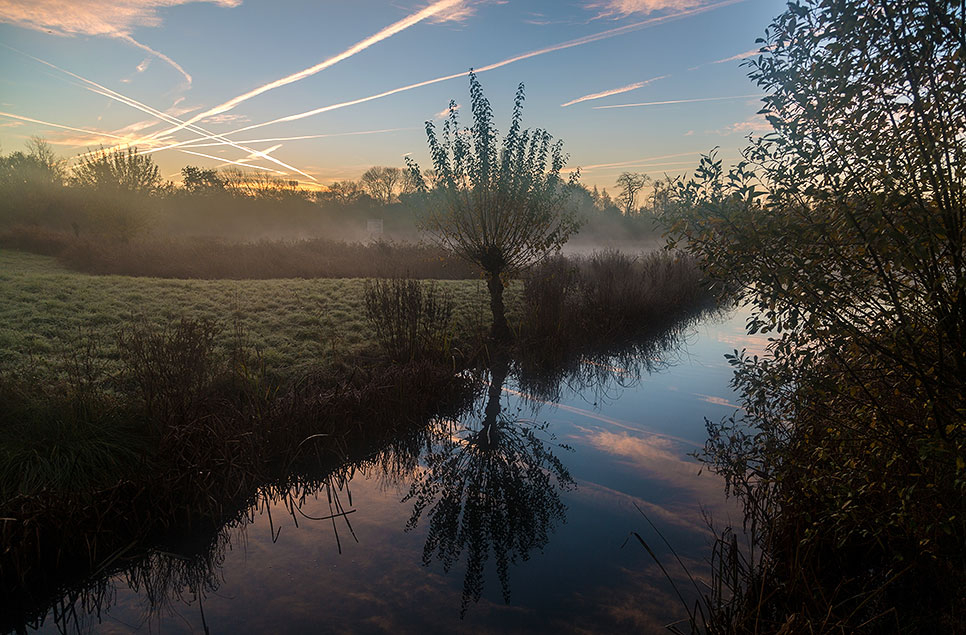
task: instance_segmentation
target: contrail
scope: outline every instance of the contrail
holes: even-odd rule
[[[73,127],[31,118],[6,112],[0,111],[0,116],[57,128],[99,136],[103,136],[123,140],[125,137],[104,132]]]
[[[8,46],[2,45],[7,48],[67,75],[83,82],[82,88],[120,102],[158,118],[168,123],[184,124],[182,120],[133,99],[86,78],[41,59]],[[261,152],[241,145],[220,135],[214,134],[198,126],[185,124],[190,131],[203,135],[205,139],[217,139],[247,153],[255,153],[260,157],[315,181],[314,177],[275,158]],[[126,140],[124,144],[115,145],[112,149],[135,146],[141,143],[157,143],[157,137],[165,136],[163,132],[130,142]],[[92,153],[87,153],[77,158],[82,158]]]
[[[392,36],[422,21],[465,1],[463,0],[440,0],[409,16],[386,27],[375,34],[361,41],[337,55],[306,69],[283,78],[270,82],[196,115],[180,125],[161,132],[156,135],[171,134],[208,117],[229,111],[245,101],[276,88],[304,79],[351,57],[375,44]]]
[[[675,161],[671,162],[643,163],[639,164],[635,163],[618,166],[609,169],[626,169],[633,168],[637,169],[642,168],[655,168],[669,166],[689,165],[693,166],[696,162],[692,161]],[[596,171],[602,171],[606,173],[607,169],[603,170],[592,168],[587,168],[581,167],[581,174]]]
[[[747,95],[686,99],[659,101],[624,104],[598,106],[592,107],[595,109],[602,109],[623,108],[675,104],[703,102],[729,100],[760,97],[764,97],[764,94],[751,94]]]
[[[561,107],[566,107],[586,101],[599,99],[635,90],[653,82],[670,77],[670,75],[663,75],[658,77],[653,78],[643,81],[630,84],[622,87],[596,93],[589,94],[567,102],[562,104]]]
[[[178,63],[168,56],[132,38],[130,35],[125,34],[123,35],[115,35],[115,37],[131,44],[141,49],[162,60],[171,66],[181,74],[185,79],[188,87],[190,87],[193,81],[192,76]],[[139,72],[141,72],[141,65],[139,65]]]
[[[285,174],[283,172],[266,167],[251,164],[241,161],[235,161],[223,158],[189,150],[179,149],[179,151],[188,154],[194,155],[211,159],[229,164],[239,165],[245,167],[268,171],[280,174]]]
[[[612,167],[629,166],[633,164],[645,163],[649,163],[662,160],[701,154],[701,151],[691,151],[689,152],[684,152],[644,158],[612,163],[596,164],[581,167],[581,170],[588,170],[597,168]]]
[[[593,34],[522,54],[476,69],[477,74],[502,67],[522,60],[606,39],[688,17],[745,1],[746,0],[725,0],[715,4],[682,11],[675,14],[653,18]],[[223,134],[230,135],[279,123],[294,121],[326,112],[371,101],[399,93],[466,76],[468,72],[459,72],[386,91],[366,97],[322,107],[316,109],[237,129]],[[194,141],[203,141],[212,137],[194,139]]]
[[[348,136],[366,135],[409,130],[415,130],[418,128],[410,127],[405,128],[395,128],[339,133],[334,133],[267,138],[246,140],[236,140],[236,143],[245,144],[268,142],[299,140]],[[161,148],[149,149],[140,154],[146,154],[158,151],[163,149],[182,148],[190,148],[207,147],[225,145],[225,143],[221,141],[206,143],[196,143],[197,139],[195,139],[168,146]]]
[[[168,123],[181,123],[181,120],[123,95],[89,80],[83,80],[98,88],[84,87],[88,90],[115,100],[152,115]],[[246,147],[231,140],[212,133],[192,124],[188,129],[211,138],[223,140],[225,144],[230,145],[235,148],[259,157],[302,175],[311,180],[316,181],[314,177],[261,151]],[[135,146],[142,142],[157,143],[157,138],[147,137],[114,147]]]
[[[262,154],[268,155],[282,147],[283,144],[279,143],[261,151]],[[255,153],[249,155],[248,159],[252,159],[256,158]]]

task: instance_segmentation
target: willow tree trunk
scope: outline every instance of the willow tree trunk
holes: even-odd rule
[[[491,380],[489,385],[484,412],[483,425],[476,437],[476,444],[478,448],[491,450],[498,448],[500,441],[500,427],[502,423],[499,419],[502,408],[502,402],[503,388],[509,372],[509,360],[504,352],[497,351],[490,365]]]
[[[487,278],[488,288],[490,295],[490,301],[493,320],[491,334],[495,341],[504,343],[510,341],[511,335],[505,314],[505,308],[503,300],[504,285],[499,275],[487,272]]]

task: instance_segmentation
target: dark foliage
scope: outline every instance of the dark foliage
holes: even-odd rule
[[[398,278],[366,281],[364,296],[366,318],[374,330],[381,347],[393,362],[404,362],[419,359],[444,359],[453,339],[452,322],[455,304],[434,282],[422,283],[414,279]]]

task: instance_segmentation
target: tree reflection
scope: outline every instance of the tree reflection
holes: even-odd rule
[[[539,407],[579,395],[596,406],[616,399],[625,389],[637,386],[643,378],[678,362],[694,321],[690,318],[647,339],[603,350],[586,350],[555,356],[552,364],[539,355],[523,356],[518,350],[512,364],[513,382],[522,398],[512,409],[505,406],[507,378],[511,375],[511,361],[505,356],[495,359],[489,371],[490,380],[467,415],[439,415],[427,423],[425,419],[405,426],[368,426],[373,430],[393,430],[385,435],[363,438],[341,448],[340,454],[305,451],[301,461],[281,466],[277,478],[261,485],[256,491],[225,506],[224,514],[210,524],[189,526],[171,536],[147,541],[148,549],[126,551],[93,576],[68,578],[52,575],[51,588],[34,590],[30,597],[0,600],[0,631],[52,627],[62,631],[93,630],[126,588],[136,592],[140,606],[134,612],[141,624],[160,628],[163,618],[192,605],[205,626],[205,600],[221,586],[224,555],[258,517],[265,519],[274,542],[283,523],[298,525],[321,522],[331,526],[337,550],[355,536],[350,520],[354,511],[348,485],[355,475],[382,482],[385,487],[410,486],[404,501],[413,505],[406,530],[425,524],[427,532],[422,558],[424,566],[439,561],[448,573],[466,559],[460,615],[481,598],[487,576],[495,569],[504,600],[510,602],[510,568],[546,547],[556,526],[567,519],[561,492],[575,487],[573,478],[554,452],[559,447],[545,425],[534,422]],[[328,509],[314,502],[315,498],[328,502]]]
[[[462,595],[461,616],[465,614],[470,600],[479,601],[484,585],[484,569],[492,551],[505,602],[510,599],[509,566],[529,557],[531,551],[545,546],[556,523],[565,520],[565,508],[557,490],[573,488],[574,481],[561,461],[552,453],[544,432],[546,426],[512,416],[504,410],[501,400],[510,362],[504,358],[494,362],[481,418],[441,426],[439,441],[425,457],[425,469],[412,485],[404,501],[414,501],[414,508],[406,530],[414,529],[425,514],[429,525],[423,553],[424,566],[438,558],[447,573],[466,553],[466,569]]]

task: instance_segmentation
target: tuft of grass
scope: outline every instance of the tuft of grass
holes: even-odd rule
[[[0,500],[5,504],[13,498],[70,492],[93,491],[111,486],[120,480],[135,474],[150,446],[150,438],[131,416],[130,410],[109,387],[110,382],[96,356],[96,345],[89,339],[62,355],[59,378],[53,380],[28,367],[0,373],[0,479]]]
[[[594,253],[588,257],[554,258],[532,269],[524,280],[523,301],[525,309],[520,327],[523,341],[530,347],[564,349],[623,340],[658,331],[696,309],[714,305],[714,299],[693,259],[683,254],[661,251],[635,256],[612,250]]]
[[[453,337],[453,316],[456,306],[454,301],[435,283],[422,283],[414,279],[392,278],[391,279],[366,281],[364,295],[366,317],[384,351],[395,362],[412,361],[418,359],[442,359],[448,351]]]

